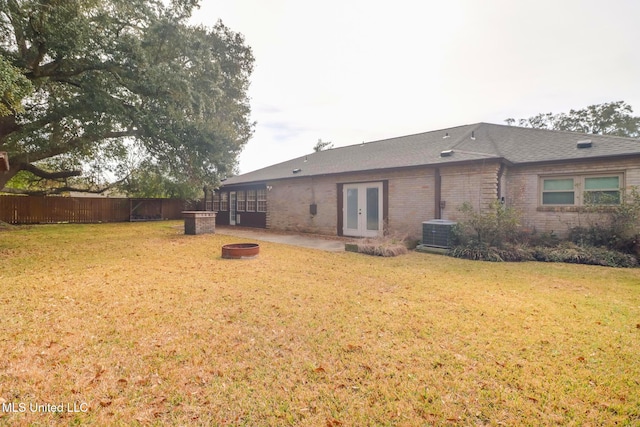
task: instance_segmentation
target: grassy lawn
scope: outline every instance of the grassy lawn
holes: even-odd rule
[[[41,226],[0,233],[0,425],[306,425],[310,426],[527,425],[640,425],[640,270],[543,263],[481,263],[416,252],[390,259],[351,253],[332,253],[262,242],[260,256],[252,260],[221,260],[221,245],[244,240],[220,235],[185,236],[177,227],[182,222]]]

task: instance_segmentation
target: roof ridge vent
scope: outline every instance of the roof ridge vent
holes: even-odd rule
[[[591,148],[592,146],[592,141],[590,140],[583,140],[577,142],[576,147],[579,149]]]

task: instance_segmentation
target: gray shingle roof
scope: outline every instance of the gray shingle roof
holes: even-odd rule
[[[287,178],[386,169],[476,161],[484,159],[502,159],[514,165],[533,163],[625,156],[640,156],[640,140],[636,139],[517,127],[484,123],[479,123],[332,149],[310,154],[228,179],[222,184],[227,185],[266,181]],[[577,148],[577,141],[591,140],[591,148]],[[441,151],[454,150],[450,156],[441,157]]]

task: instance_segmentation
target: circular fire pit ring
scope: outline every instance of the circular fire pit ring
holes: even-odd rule
[[[227,259],[249,259],[257,257],[259,253],[259,244],[253,243],[237,243],[233,244],[222,245],[222,258]]]

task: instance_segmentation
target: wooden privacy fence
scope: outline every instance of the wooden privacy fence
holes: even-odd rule
[[[62,197],[48,196],[26,196],[0,195],[0,221],[13,224],[79,223],[119,222],[170,219],[181,219],[183,210],[192,209],[191,204],[181,199],[107,198]]]

